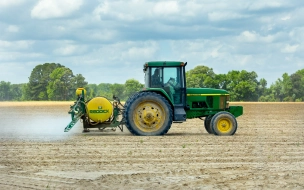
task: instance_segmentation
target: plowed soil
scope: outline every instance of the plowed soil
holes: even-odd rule
[[[174,124],[165,136],[144,137],[131,135],[125,127],[123,132],[105,132],[93,131],[89,133],[82,133],[82,126],[80,122],[68,133],[62,132],[70,120],[70,115],[67,113],[72,102],[0,102],[0,189],[304,189],[304,103],[234,103],[234,105],[244,105],[244,115],[238,118],[238,130],[234,136],[216,136],[208,134],[204,128],[202,119],[193,119],[181,124]]]

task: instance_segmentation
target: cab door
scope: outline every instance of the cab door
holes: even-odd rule
[[[184,84],[181,69],[182,71],[181,67],[164,67],[163,70],[163,79],[164,83],[163,88],[168,94],[171,98],[174,105],[179,105],[183,104],[183,99],[182,95],[183,95]]]
[[[184,67],[164,67],[163,71],[164,81],[164,89],[168,94],[171,98],[174,105],[174,114],[173,121],[176,122],[181,122],[186,121],[186,114],[185,110],[186,106],[186,98],[185,77]]]

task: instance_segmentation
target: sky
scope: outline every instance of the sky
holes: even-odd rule
[[[88,83],[92,84],[107,83],[118,83],[123,84],[127,80],[133,78],[144,84],[143,64],[148,61],[181,61],[188,62],[186,69],[190,70],[199,65],[203,65],[213,69],[216,74],[226,74],[230,71],[235,70],[239,71],[243,70],[256,72],[259,80],[265,78],[269,86],[285,73],[292,74],[304,67],[304,1],[268,0],[256,0],[252,1],[236,0],[181,0],[177,1],[169,0],[92,0],[88,1],[82,0],[0,0],[0,81],[7,81],[13,84],[26,83],[34,67],[44,63],[59,63],[71,69],[74,74],[82,74]]]

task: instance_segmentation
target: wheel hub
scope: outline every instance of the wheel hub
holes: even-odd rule
[[[218,123],[218,130],[221,132],[229,132],[227,131],[231,130],[232,125],[230,121],[226,119],[221,119]]]
[[[157,103],[151,102],[147,102],[139,105],[136,109],[136,113],[137,113],[135,117],[136,125],[144,131],[155,131],[159,129],[162,125],[163,124],[163,120],[161,116],[164,114],[162,109],[161,108]]]
[[[144,119],[146,122],[150,122],[153,121],[154,117],[153,113],[149,113],[151,112],[147,113],[144,117]]]

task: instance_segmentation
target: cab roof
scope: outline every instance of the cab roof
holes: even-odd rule
[[[186,65],[186,63],[179,61],[149,61],[151,62],[147,62],[144,64],[144,68],[151,67],[169,67],[178,66],[182,66]]]

